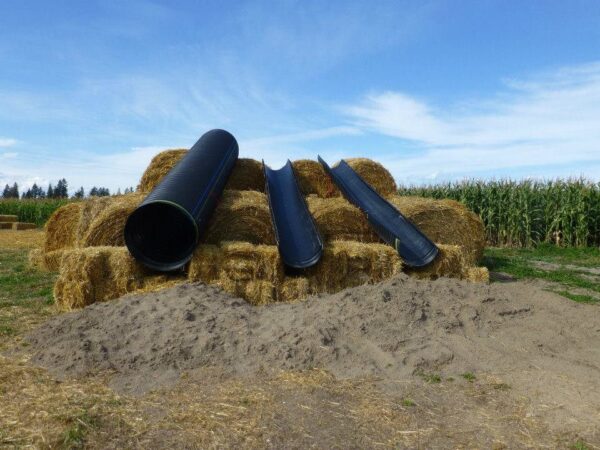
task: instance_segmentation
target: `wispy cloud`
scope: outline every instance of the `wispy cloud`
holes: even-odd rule
[[[402,92],[385,92],[368,95],[360,103],[341,108],[355,126],[369,131],[399,138],[398,147],[406,146],[417,147],[420,151],[405,155],[400,152],[385,155],[384,159],[394,167],[402,168],[404,174],[408,171],[416,177],[424,178],[436,173],[440,176],[453,176],[478,172],[492,172],[503,169],[544,166],[550,176],[561,171],[560,166],[589,163],[600,166],[600,62],[533,76],[525,80],[509,80],[505,91],[490,98],[465,101],[456,106],[440,107]]]
[[[17,144],[19,142],[15,139],[11,138],[1,138],[0,136],[0,148],[4,148],[11,147]]]

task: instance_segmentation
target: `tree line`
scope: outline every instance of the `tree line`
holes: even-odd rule
[[[59,180],[55,186],[51,182],[46,189],[35,183],[20,194],[18,183],[15,182],[12,186],[6,184],[2,193],[2,198],[7,199],[39,199],[50,198],[57,199],[69,197],[68,186],[67,180],[63,178]],[[105,187],[98,187],[94,186],[88,191],[87,196],[96,196],[94,197],[110,196],[111,194],[109,189]],[[70,198],[80,199],[86,197],[86,192],[83,187],[78,188]],[[132,193],[134,187],[129,187],[124,190],[123,194]],[[121,191],[119,188],[115,195],[120,195]]]

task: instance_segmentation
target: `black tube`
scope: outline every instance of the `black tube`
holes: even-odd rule
[[[322,240],[312,216],[309,211],[305,200],[299,189],[291,162],[288,160],[286,165],[278,170],[271,169],[263,163],[266,183],[265,183],[272,219],[273,227],[281,257],[286,266],[297,269],[307,268],[317,263],[322,256],[323,248]]]
[[[140,262],[150,268],[161,271],[170,271],[180,268],[188,262],[214,209],[238,157],[238,144],[234,137],[226,131],[216,129],[205,133],[181,160],[163,179],[128,218],[124,231],[126,244],[131,254]]]

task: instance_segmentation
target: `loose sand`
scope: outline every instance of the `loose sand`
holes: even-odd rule
[[[183,372],[187,375],[210,368],[225,377],[266,377],[283,370],[325,369],[341,379],[376,375],[383,390],[392,389],[395,381],[431,374],[458,378],[463,372],[496,377],[512,387],[512,393],[529,399],[552,427],[573,426],[588,430],[600,421],[600,314],[597,306],[576,303],[544,290],[537,282],[495,283],[491,285],[478,285],[451,279],[420,281],[401,275],[381,283],[350,289],[331,295],[314,296],[303,302],[254,307],[213,287],[200,284],[185,284],[159,292],[125,297],[117,301],[92,305],[82,310],[53,318],[29,336],[33,362],[47,368],[57,377],[81,376],[106,371],[111,371],[111,386],[120,393],[137,394],[174,384]]]

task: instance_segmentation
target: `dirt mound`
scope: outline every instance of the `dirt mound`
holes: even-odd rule
[[[140,393],[154,387],[175,382],[183,371],[211,367],[230,375],[248,375],[281,370],[300,370],[315,367],[323,368],[342,378],[373,375],[394,381],[416,374],[494,373],[537,389],[538,375],[532,377],[531,370],[544,371],[546,384],[565,383],[562,377],[592,380],[600,379],[600,348],[596,345],[600,324],[595,306],[576,304],[529,283],[483,285],[443,278],[436,281],[419,281],[402,274],[381,283],[349,289],[335,294],[315,296],[304,302],[274,304],[257,308],[214,287],[201,284],[185,284],[162,291],[125,297],[115,302],[95,304],[82,310],[53,318],[28,337],[33,362],[48,368],[57,376],[79,376],[106,370],[114,372],[111,383],[117,390]],[[599,391],[585,394],[600,397]],[[548,389],[549,395],[563,395]]]

